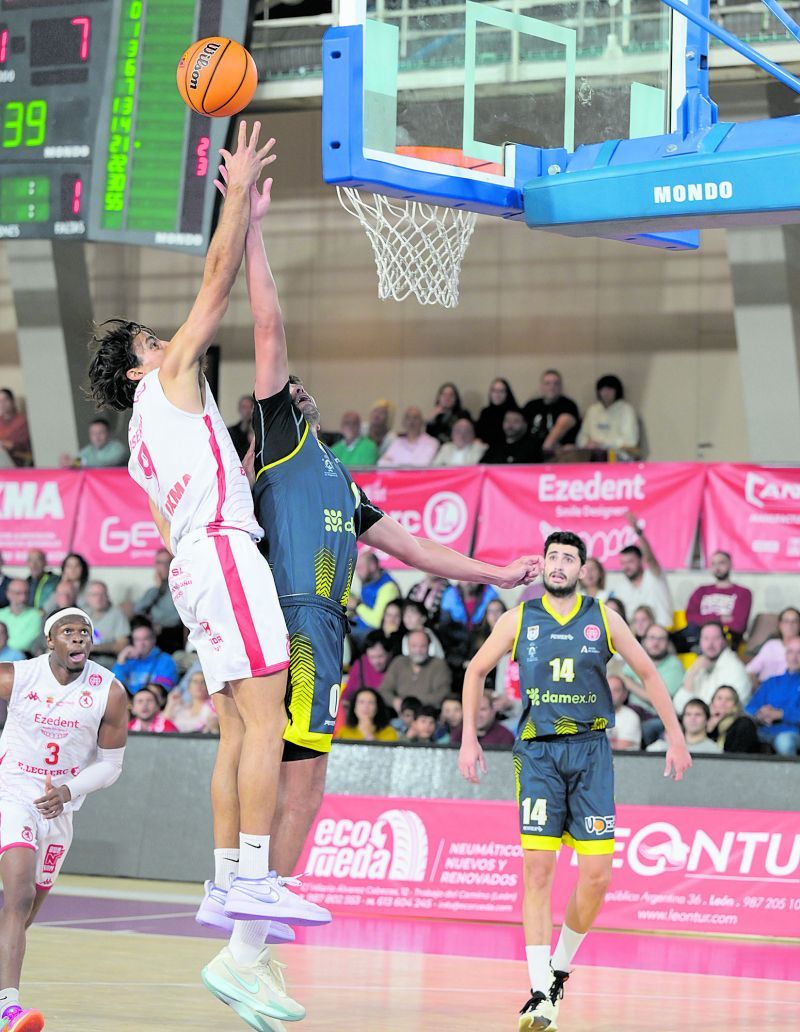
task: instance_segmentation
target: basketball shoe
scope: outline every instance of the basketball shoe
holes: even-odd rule
[[[8,1006],[0,1017],[0,1032],[41,1032],[44,1026],[44,1016],[36,1010],[24,1009],[16,1005]]]
[[[224,912],[227,917],[244,920],[260,919],[265,920],[277,920],[292,925],[321,925],[329,923],[332,919],[329,911],[292,892],[289,886],[295,887],[300,884],[299,879],[281,877],[271,871],[269,877],[260,879],[235,878],[228,892]]]
[[[230,1006],[253,1028],[261,1032],[273,1032],[282,1020],[291,1022],[302,1020],[306,1013],[305,1008],[288,996],[282,972],[283,966],[263,952],[255,963],[248,965],[237,964],[227,945],[201,972],[202,981],[211,992],[226,1005]]]
[[[225,910],[227,893],[221,888],[211,881],[206,881],[204,885],[204,897],[197,912],[195,919],[198,924],[208,927],[214,927],[229,935],[233,932],[234,920],[226,915]],[[265,940],[265,944],[283,944],[293,942],[295,938],[295,933],[289,925],[276,921],[270,921],[270,926]]]
[[[519,1027],[520,1032],[529,1032],[529,1030],[542,1030],[548,1032],[557,1032],[559,1004],[564,994],[564,984],[569,978],[569,972],[556,971],[551,968],[551,981],[547,995],[539,991],[532,994],[529,1000],[520,1012]]]

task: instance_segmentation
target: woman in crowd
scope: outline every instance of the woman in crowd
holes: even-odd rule
[[[336,737],[343,740],[392,742],[398,739],[397,731],[390,724],[391,714],[380,695],[371,688],[361,688],[352,699],[344,726],[337,732]]]
[[[402,619],[404,631],[402,646],[402,655],[409,655],[408,636],[413,630],[423,630],[427,634],[430,643],[429,656],[445,659],[445,654],[441,642],[434,632],[428,626],[428,615],[425,607],[421,603],[410,600],[406,600],[403,605],[403,615]]]
[[[63,560],[61,571],[61,580],[74,583],[76,590],[77,605],[85,609],[86,605],[84,591],[90,575],[90,568],[86,560],[82,555],[75,553],[70,553]]]
[[[392,600],[385,607],[381,623],[380,630],[387,644],[388,649],[393,656],[401,654],[403,640],[405,633],[403,626],[403,603],[399,600]]]
[[[209,696],[204,675],[200,672],[195,672],[190,679],[187,687],[188,701],[179,688],[170,692],[164,714],[182,732],[198,732],[219,734],[219,723],[214,706]]]
[[[634,611],[630,621],[630,626],[638,641],[641,642],[647,632],[655,622],[655,614],[650,606],[642,605],[637,607]]]
[[[14,394],[9,388],[2,388],[0,392],[0,448],[4,450],[7,457],[5,465],[22,466],[32,466],[31,445],[28,424],[25,415],[18,411]]]
[[[635,410],[624,398],[624,388],[619,378],[614,375],[605,375],[596,382],[597,401],[589,406],[584,417],[576,442],[578,447],[598,451],[623,453],[620,457],[629,457],[638,449],[640,433],[638,416]]]
[[[470,413],[462,406],[460,394],[454,383],[448,382],[441,385],[437,393],[432,417],[426,426],[426,433],[443,443],[450,440],[453,426],[458,419],[465,418],[471,419]]]
[[[491,383],[488,396],[488,404],[482,409],[475,428],[477,438],[490,447],[502,445],[505,441],[505,435],[503,431],[503,420],[506,413],[509,409],[518,410],[519,406],[509,383],[506,379],[496,378]]]
[[[756,724],[743,710],[737,691],[732,686],[722,685],[715,690],[710,703],[710,716],[707,726],[707,735],[727,753],[760,753],[762,749],[758,736]]]
[[[609,608],[618,613],[626,623],[628,622],[626,610],[622,601],[614,596],[606,600],[605,604],[607,608]]]
[[[780,676],[786,673],[785,643],[792,638],[800,636],[800,611],[794,607],[788,607],[780,612],[778,620],[778,636],[765,641],[754,658],[749,662],[746,668],[755,689],[769,677]]]
[[[609,596],[609,592],[605,589],[606,579],[606,572],[601,562],[595,558],[588,557],[584,566],[580,578],[580,590],[582,594],[605,602]]]

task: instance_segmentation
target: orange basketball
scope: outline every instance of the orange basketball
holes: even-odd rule
[[[229,38],[213,36],[198,41],[190,46],[182,56],[177,69],[177,84],[179,93],[186,104],[197,113],[213,117],[226,117],[236,114],[249,104],[257,85],[257,69],[251,54],[238,42]]]

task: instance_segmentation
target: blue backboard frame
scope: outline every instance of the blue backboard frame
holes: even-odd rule
[[[400,198],[465,209],[525,223],[530,227],[573,236],[592,235],[674,250],[695,249],[699,243],[698,228],[800,221],[800,115],[745,123],[720,123],[709,92],[708,69],[709,32],[800,93],[800,82],[709,20],[709,0],[662,0],[689,19],[685,47],[685,95],[678,111],[675,131],[663,135],[578,146],[575,150],[507,145],[504,176],[483,176],[449,167],[443,171],[397,164],[376,157],[364,148],[364,61],[362,24],[329,28],[323,43],[322,151],[324,181]]]

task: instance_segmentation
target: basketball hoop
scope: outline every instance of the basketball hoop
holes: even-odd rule
[[[374,194],[361,194],[357,188],[337,187],[337,194],[344,210],[357,218],[364,229],[373,248],[378,275],[378,295],[380,299],[403,300],[413,294],[420,304],[439,304],[446,308],[456,307],[459,299],[458,291],[460,270],[477,218],[474,212]]]

